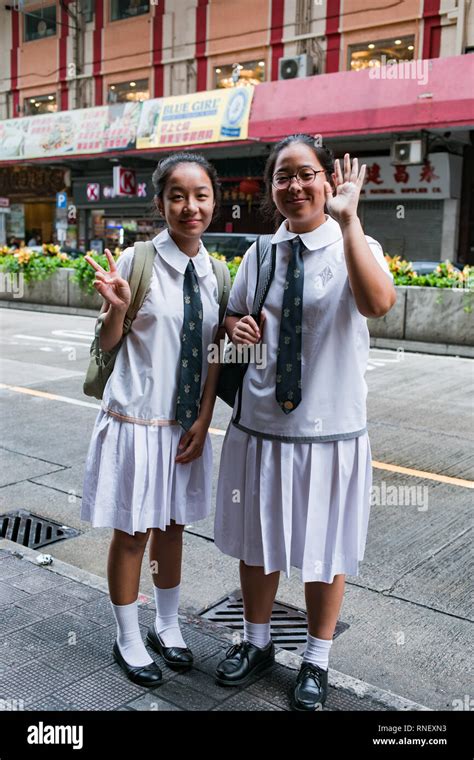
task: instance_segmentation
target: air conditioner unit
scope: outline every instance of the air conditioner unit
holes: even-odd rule
[[[391,165],[410,165],[423,164],[425,157],[425,140],[421,139],[415,140],[397,141],[391,144]]]
[[[314,69],[313,58],[308,54],[303,54],[298,56],[282,58],[279,59],[279,79],[282,80],[306,77],[312,76]]]

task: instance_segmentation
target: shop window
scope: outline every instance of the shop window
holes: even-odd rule
[[[149,8],[150,4],[148,0],[111,0],[111,19],[112,21],[130,18],[135,16],[144,14],[149,12]]]
[[[93,21],[95,9],[95,0],[82,0],[82,11],[84,18],[85,23],[90,23]]]
[[[117,83],[109,86],[107,98],[108,104],[131,102],[131,101],[136,102],[146,100],[150,97],[149,88],[147,79],[141,80],[133,80],[123,83]]]
[[[55,94],[51,94],[47,95],[44,95],[32,97],[24,100],[24,111],[25,115],[35,115],[57,112],[57,100]]]
[[[39,8],[33,12],[29,12],[25,11],[24,22],[24,41],[32,41],[56,35],[56,5],[43,8]]]
[[[414,59],[414,36],[395,38],[379,41],[370,41],[366,43],[349,46],[348,65],[348,69],[355,71],[367,68],[385,65],[394,62],[409,61]]]
[[[215,67],[215,88],[226,88],[245,85],[257,85],[265,80],[265,62],[261,60]]]

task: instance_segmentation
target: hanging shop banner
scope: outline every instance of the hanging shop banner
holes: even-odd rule
[[[5,120],[0,123],[0,161],[55,156],[89,154],[155,147],[180,146],[246,139],[248,134],[248,122],[254,87],[241,87],[202,92],[188,95],[126,103]]]
[[[248,122],[253,91],[253,87],[240,87],[228,89],[223,89],[167,98],[144,104],[137,136],[137,148],[193,145],[197,143],[217,142],[246,139],[248,134]]]

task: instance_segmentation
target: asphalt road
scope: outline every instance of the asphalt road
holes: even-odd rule
[[[350,627],[334,640],[330,665],[338,670],[435,709],[454,709],[468,700],[472,682],[469,673],[469,623],[472,618],[472,576],[469,572],[474,463],[473,430],[473,361],[468,359],[372,349],[367,373],[369,426],[374,466],[373,502],[366,553],[359,577],[347,576],[346,593],[340,619]],[[56,558],[105,577],[110,529],[93,529],[79,519],[84,461],[99,403],[83,395],[82,388],[94,323],[94,318],[12,309],[0,309],[1,330],[2,464],[0,471],[0,514],[22,508],[79,529],[79,536],[52,545],[46,550]],[[195,613],[238,587],[238,562],[221,554],[213,544],[213,517],[186,528],[182,588],[182,607]],[[231,412],[218,401],[212,425],[214,457],[213,486],[215,490],[220,448]],[[304,608],[303,586],[296,568],[289,579],[282,577],[277,599]],[[140,590],[146,595],[153,592],[146,561]]]

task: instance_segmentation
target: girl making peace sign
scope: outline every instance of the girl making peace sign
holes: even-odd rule
[[[177,619],[181,573],[183,525],[205,518],[210,512],[212,452],[208,431],[215,401],[218,365],[207,363],[208,346],[221,339],[217,283],[208,254],[200,238],[210,223],[221,195],[215,170],[202,155],[178,152],[161,161],[153,176],[157,205],[168,227],[153,239],[155,251],[151,284],[143,303],[118,352],[114,369],[105,387],[101,409],[96,420],[86,461],[81,518],[95,525],[114,528],[108,559],[108,578],[111,601],[118,628],[113,654],[130,679],[144,686],[154,686],[161,682],[161,672],[146,650],[139,628],[137,602],[141,564],[147,541],[151,537],[149,554],[152,567],[157,616],[146,640],[174,670],[192,667],[193,657],[182,636]],[[125,250],[116,263],[108,250],[109,273],[87,256],[96,273],[95,287],[104,299],[107,312],[101,334],[101,350],[110,351],[122,338],[123,321],[132,297],[128,283],[134,252],[132,248]]]
[[[274,662],[274,649],[270,637],[270,616],[282,569],[289,577],[291,565],[301,569],[308,612],[308,638],[303,663],[291,698],[294,710],[315,710],[326,700],[329,651],[343,597],[346,573],[356,575],[365,550],[371,481],[371,451],[366,425],[366,370],[369,346],[366,318],[383,316],[397,299],[380,244],[364,234],[356,211],[366,168],[345,154],[343,167],[309,135],[299,134],[287,137],[274,147],[266,164],[267,209],[280,225],[271,242],[276,245],[276,266],[259,324],[250,316],[256,287],[257,265],[255,243],[246,253],[231,291],[226,320],[227,333],[235,344],[267,343],[267,366],[250,364],[244,377],[240,420],[234,416],[224,439],[218,484],[215,535],[216,544],[224,552],[239,559],[244,606],[244,641],[231,647],[217,669],[216,680],[223,686],[239,685]]]

